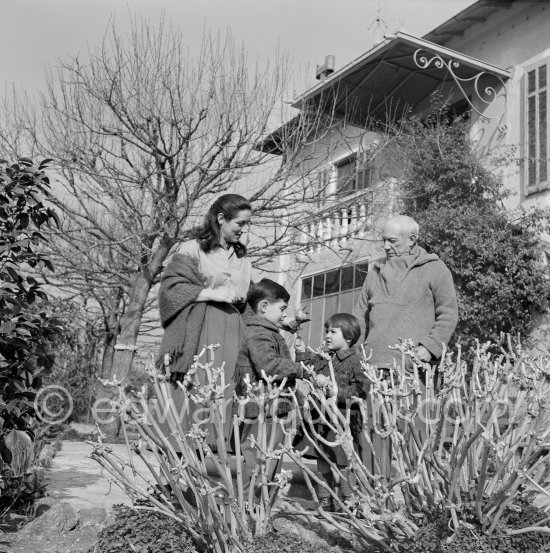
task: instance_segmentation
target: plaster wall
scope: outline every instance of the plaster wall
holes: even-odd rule
[[[311,142],[305,145],[301,151],[298,160],[302,165],[303,171],[308,171],[328,164],[335,163],[347,157],[358,150],[364,150],[377,141],[377,134],[355,126],[343,121],[333,121],[328,127],[320,130],[316,137],[312,138]]]
[[[332,126],[319,134],[316,141],[305,147],[302,153],[302,169],[305,174],[310,173],[312,169],[324,167],[331,168],[331,177],[327,191],[329,195],[336,191],[336,164],[354,153],[369,151],[373,160],[374,172],[373,179],[375,183],[370,201],[372,213],[368,217],[367,232],[363,238],[355,237],[342,242],[333,240],[305,253],[280,257],[276,273],[278,281],[288,289],[291,295],[289,306],[289,313],[304,306],[301,296],[302,282],[303,278],[325,272],[346,265],[357,265],[383,256],[384,252],[378,239],[378,227],[392,209],[391,195],[388,191],[390,187],[387,180],[399,172],[398,166],[393,167],[390,158],[378,152],[385,138],[378,134],[341,121],[334,122]],[[310,345],[317,346],[323,336],[311,337]],[[290,344],[293,338],[287,337]],[[309,332],[305,327],[304,332]]]
[[[550,3],[543,1],[533,2],[517,2],[509,9],[501,8],[485,22],[474,24],[461,36],[454,37],[444,43],[445,46],[505,69],[511,71],[511,78],[506,82],[507,96],[506,110],[502,118],[488,119],[478,118],[473,130],[473,136],[489,155],[495,170],[500,172],[507,187],[513,193],[507,201],[509,207],[515,207],[522,203],[527,206],[535,204],[542,207],[550,207],[550,190],[544,190],[527,196],[525,192],[524,146],[525,134],[525,78],[527,69],[550,56]],[[487,115],[495,115],[501,109],[496,101],[494,106],[486,108]],[[478,100],[476,106],[481,108],[481,104]]]

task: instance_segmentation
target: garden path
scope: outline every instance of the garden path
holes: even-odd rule
[[[93,447],[85,442],[73,441],[62,441],[60,450],[55,456],[46,476],[49,496],[53,499],[69,503],[76,511],[87,508],[100,507],[109,510],[114,504],[121,503],[131,504],[123,490],[109,481],[109,474],[94,460],[90,456]],[[126,456],[126,444],[109,444],[114,452],[122,456]]]
[[[127,504],[131,503],[124,491],[115,484],[111,483],[109,474],[95,461],[90,457],[92,446],[82,441],[70,441],[66,440],[61,442],[61,449],[55,456],[46,476],[48,480],[48,493],[51,499],[67,502],[76,511],[93,507],[98,507],[110,510],[114,504],[123,503]],[[302,499],[309,496],[299,470],[295,469],[289,496],[296,499]],[[127,459],[126,444],[108,444],[115,454]],[[289,462],[284,462],[283,469],[292,470],[293,465]],[[315,461],[306,461],[314,471]],[[141,462],[137,459],[136,466]]]

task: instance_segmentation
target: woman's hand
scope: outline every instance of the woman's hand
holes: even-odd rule
[[[197,301],[207,301],[232,304],[241,302],[244,300],[233,287],[229,286],[223,286],[216,289],[206,289],[202,290],[197,299]]]

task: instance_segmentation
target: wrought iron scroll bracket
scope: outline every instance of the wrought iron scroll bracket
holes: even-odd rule
[[[446,69],[449,74],[453,79],[472,110],[485,119],[498,119],[502,117],[506,111],[507,105],[507,92],[505,84],[501,77],[493,73],[482,71],[471,77],[465,78],[457,75],[456,71],[460,66],[460,62],[454,59],[445,60],[439,55],[429,51],[429,53],[422,49],[417,49],[414,53],[413,59],[416,65],[421,69],[427,69],[431,66],[440,69]],[[465,89],[469,85],[473,85],[471,89],[479,100],[486,106],[493,104],[497,99],[501,98],[504,100],[502,110],[496,114],[490,115],[479,110],[473,103]],[[499,82],[494,86],[487,85],[482,88],[480,80],[485,76],[489,76]],[[505,125],[502,129],[501,132],[505,132]],[[502,91],[499,94],[498,87]]]

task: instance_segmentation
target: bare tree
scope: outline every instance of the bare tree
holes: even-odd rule
[[[188,52],[182,35],[162,22],[157,27],[134,17],[128,37],[120,35],[112,23],[100,48],[91,52],[87,61],[75,58],[50,75],[46,92],[42,96],[38,110],[25,109],[24,127],[32,140],[23,147],[35,155],[52,159],[56,174],[56,202],[62,213],[62,231],[52,238],[58,269],[55,283],[67,292],[93,297],[105,320],[105,364],[120,377],[128,375],[150,293],[172,248],[187,237],[190,228],[199,221],[217,194],[236,189],[254,201],[259,233],[251,252],[267,258],[289,248],[290,231],[303,221],[304,209],[316,192],[302,173],[298,179],[292,167],[303,161],[302,146],[316,132],[320,117],[306,110],[276,138],[285,142],[284,156],[273,156],[269,141],[265,142],[268,130],[277,124],[289,70],[284,57],[252,68],[243,50],[234,44],[231,37],[205,34],[200,52],[195,57]],[[277,234],[268,229],[284,218],[284,229]],[[20,105],[10,110],[11,118],[20,120]],[[4,134],[5,144],[19,142]],[[312,156],[311,170],[319,152]]]
[[[340,194],[329,188],[323,173],[333,150],[347,140],[340,132],[343,122],[335,117],[330,102],[302,106],[297,116],[284,124],[284,99],[289,77],[287,60],[279,55],[273,62],[251,65],[243,48],[235,45],[231,37],[205,34],[199,54],[190,55],[181,34],[162,22],[156,26],[134,17],[129,34],[123,37],[113,23],[109,27],[101,47],[91,52],[85,61],[75,57],[49,76],[47,89],[35,110],[20,95],[5,109],[6,122],[0,130],[0,149],[20,154],[51,158],[55,167],[55,198],[62,215],[62,231],[51,237],[56,269],[55,285],[66,294],[87,297],[87,307],[100,311],[104,328],[102,375],[128,376],[140,331],[152,325],[144,323],[154,306],[154,287],[169,254],[178,243],[187,239],[190,228],[199,221],[217,194],[235,190],[250,198],[254,206],[254,223],[248,250],[256,267],[270,268],[278,255],[310,251],[335,230],[323,225],[336,219],[329,212],[343,200]],[[387,141],[387,137],[365,157],[372,163]],[[371,213],[364,212],[354,228],[364,224]],[[375,209],[375,200],[367,203]]]

